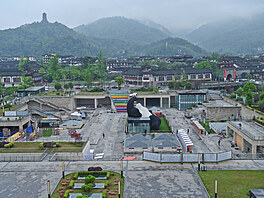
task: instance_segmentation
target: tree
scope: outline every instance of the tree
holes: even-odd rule
[[[181,80],[184,81],[186,80],[186,73],[184,69],[181,74]]]
[[[239,96],[242,96],[243,92],[243,88],[241,87],[236,90],[236,94]]]
[[[247,78],[248,81],[252,79],[253,77],[250,73],[249,75],[248,73]]]
[[[243,89],[244,93],[242,94],[247,95],[247,92],[251,92],[256,90],[256,88],[255,84],[251,82],[247,82],[244,86]]]
[[[33,86],[34,82],[32,78],[33,77],[24,77],[23,80],[24,84],[28,86]]]
[[[187,89],[191,89],[192,88],[192,84],[189,80],[187,83],[186,81],[185,88]]]
[[[264,100],[264,92],[262,92],[259,96],[260,101],[261,100]]]
[[[167,67],[173,67],[171,68],[179,67],[183,67],[188,65],[184,62],[174,62],[168,65],[170,66]]]
[[[70,89],[73,89],[74,86],[72,82],[69,82],[68,85]]]
[[[124,81],[123,77],[119,76],[115,78],[115,82],[119,85],[118,86],[119,91],[121,89],[121,85],[125,82]]]
[[[53,80],[57,81],[61,80],[63,78],[61,65],[58,64],[58,57],[56,54],[54,57],[50,58],[49,65],[47,67],[46,76],[45,74],[46,79],[50,82],[55,81]]]
[[[54,87],[55,87],[55,88],[58,92],[59,88],[60,90],[62,86],[61,85],[59,82],[57,82]]]
[[[264,99],[263,99],[258,102],[258,103],[260,111],[264,111]]]
[[[167,83],[169,84],[168,85],[169,89],[174,89],[174,83],[175,82],[171,81]]]
[[[89,68],[87,69],[85,69],[82,74],[83,81],[84,80],[87,84],[89,88],[91,81],[92,83],[92,73]]]
[[[248,91],[246,95],[246,100],[245,101],[246,105],[251,106],[253,103],[254,102],[253,97],[253,93],[250,91]]]
[[[201,68],[206,68],[211,69],[212,68],[210,63],[207,61],[203,61],[201,62],[196,64],[195,67],[196,69]]]
[[[10,111],[10,108],[13,106],[9,103],[8,102],[5,106],[4,104],[4,108],[8,108]]]
[[[64,84],[64,89],[67,89],[65,90],[69,89],[69,85],[68,84]]]
[[[21,56],[20,59],[18,66],[19,70],[22,71],[22,75],[24,78],[25,74],[24,72],[25,66],[26,64],[30,62],[28,56],[25,60],[23,56]]]

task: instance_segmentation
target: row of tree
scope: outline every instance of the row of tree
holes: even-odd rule
[[[246,97],[245,102],[246,105],[251,106],[254,104],[254,98],[257,98],[258,102],[257,104],[260,110],[263,111],[264,111],[264,90],[261,91],[263,92],[256,93],[257,89],[256,85],[255,84],[251,82],[247,82],[244,86],[237,89],[235,93],[239,96],[241,97],[242,96]]]
[[[84,58],[83,60],[84,64],[80,66],[72,66],[64,68],[59,64],[58,57],[57,55],[51,58],[49,62],[50,63],[46,65],[42,63],[41,62],[42,68],[39,73],[42,73],[44,78],[49,82],[56,82],[70,80],[68,79],[73,80],[84,81],[88,84],[89,84],[94,81],[98,81],[103,82],[106,78],[106,63],[104,58],[103,57],[101,52],[100,52],[97,60],[94,64],[90,64],[89,59]]]

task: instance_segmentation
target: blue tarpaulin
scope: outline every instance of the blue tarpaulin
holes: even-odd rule
[[[31,125],[26,129],[26,133],[30,135],[33,131],[33,125]]]

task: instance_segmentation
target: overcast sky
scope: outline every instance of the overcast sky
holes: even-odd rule
[[[114,16],[123,16],[136,19],[149,19],[155,22],[163,25],[173,32],[189,31],[194,29],[205,23],[218,20],[229,19],[233,17],[249,17],[258,13],[264,12],[264,0],[0,0],[0,29],[13,28],[28,23],[41,20],[41,13],[46,12],[48,16],[48,21],[53,22],[58,21],[70,27],[75,27],[82,24],[87,24],[100,18]]]

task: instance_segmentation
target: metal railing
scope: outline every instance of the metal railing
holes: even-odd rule
[[[264,160],[264,153],[241,153],[237,154],[232,154],[232,159],[237,160]]]

